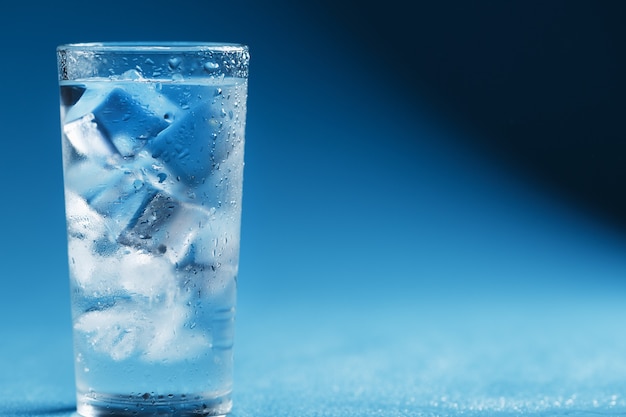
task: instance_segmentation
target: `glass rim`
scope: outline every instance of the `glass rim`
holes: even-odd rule
[[[219,42],[179,41],[108,41],[102,42],[66,43],[57,46],[57,51],[81,51],[104,52],[152,52],[156,53],[163,52],[196,52],[208,51],[223,52],[227,53],[232,52],[243,52],[249,49],[247,45],[239,43]]]

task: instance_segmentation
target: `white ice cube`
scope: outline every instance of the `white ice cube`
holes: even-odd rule
[[[141,250],[130,248],[120,248],[118,254],[112,259],[110,259],[108,268],[116,277],[117,284],[133,297],[139,295],[147,298],[153,301],[163,300],[168,298],[170,294],[177,292],[178,284],[174,275],[172,266],[164,259]]]
[[[171,299],[164,303],[147,304],[139,300],[130,300],[116,304],[106,309],[89,311],[80,316],[73,326],[76,330],[86,333],[91,345],[95,350],[108,355],[115,360],[123,360],[135,355],[148,362],[168,360],[173,361],[183,360],[193,356],[210,347],[211,342],[210,334],[200,329],[186,326],[186,321],[191,312],[184,301]]]
[[[107,309],[90,311],[83,314],[74,324],[74,329],[88,334],[87,339],[95,350],[109,355],[113,360],[122,360],[128,358],[140,349],[142,340],[148,338],[153,331],[151,321],[129,303],[124,304],[117,304]]]
[[[206,330],[196,327],[188,326],[186,322],[188,317],[192,317],[193,313],[187,305],[172,303],[172,304],[160,310],[154,323],[153,332],[144,342],[142,355],[142,359],[152,362],[165,360],[172,361],[182,360],[186,358],[191,358],[211,346],[211,335]]]
[[[121,170],[105,165],[96,162],[90,159],[86,159],[73,165],[68,166],[64,175],[67,188],[75,192],[87,201],[89,201],[97,195],[121,181],[124,174]]]
[[[84,199],[73,191],[66,189],[65,194],[65,200],[68,234],[70,236],[85,240],[92,241],[96,240],[104,235],[107,229],[105,219],[99,213],[92,209]]]
[[[87,113],[82,117],[71,122],[64,124],[63,129],[66,137],[73,147],[79,154],[87,156],[91,158],[99,158],[111,156],[115,153],[115,149],[110,141],[102,132],[95,121],[95,117],[93,113]]]

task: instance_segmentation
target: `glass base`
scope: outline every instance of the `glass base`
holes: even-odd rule
[[[111,395],[90,393],[85,395],[77,394],[77,410],[80,415],[86,417],[127,417],[160,416],[183,417],[214,416],[224,416],[232,410],[232,401],[230,392],[219,396],[193,395],[156,395],[149,393],[138,395]]]

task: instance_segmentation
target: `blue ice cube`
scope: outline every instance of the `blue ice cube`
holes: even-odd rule
[[[74,192],[81,196],[85,201],[89,202],[95,197],[122,180],[124,175],[123,171],[115,168],[97,163],[93,160],[87,159],[68,167],[65,174],[65,180],[68,186]]]
[[[209,227],[213,220],[214,209],[208,210],[195,206],[178,202],[168,195],[162,192],[157,192],[119,237],[118,241],[122,244],[142,249],[153,254],[163,256],[173,264],[184,263],[195,251],[194,244],[198,244],[198,236],[202,230]]]
[[[99,143],[104,141],[107,145],[98,145],[126,157],[135,155],[145,144],[168,126],[176,111],[176,107],[158,92],[155,87],[147,84],[142,84],[138,86],[131,85],[109,91],[98,89],[88,90],[68,112],[65,117],[65,126],[73,126],[80,120],[79,126],[85,125],[85,118],[89,121],[90,136],[97,136]],[[70,137],[70,142],[83,154],[90,155],[89,148],[81,144],[77,147],[74,143],[78,138],[74,140]],[[73,135],[74,139],[79,135]]]
[[[217,144],[223,141],[224,130],[221,116],[211,103],[203,103],[180,114],[168,129],[163,131],[154,139],[149,142],[146,147],[151,153],[153,157],[158,159],[168,166],[173,173],[185,184],[198,185],[211,173],[217,163],[223,158],[221,148]]]
[[[165,243],[166,224],[175,214],[179,209],[179,204],[170,196],[161,192],[156,192],[136,214],[120,236],[118,242],[125,245],[143,249],[150,253],[161,254],[167,251]]]
[[[138,176],[130,172],[126,171],[116,178],[115,182],[111,183],[99,193],[90,198],[88,202],[91,207],[106,218],[108,230],[113,241],[134,221],[138,213],[142,212],[147,204],[157,192]]]

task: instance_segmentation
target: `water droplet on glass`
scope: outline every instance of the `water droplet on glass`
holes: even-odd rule
[[[217,88],[215,91],[214,96],[218,96],[222,94],[222,90],[221,88]]]
[[[206,72],[211,73],[215,72],[215,70],[219,69],[219,64],[218,64],[214,62],[206,62],[203,67]]]
[[[176,73],[172,75],[172,81],[184,81],[184,77],[180,74],[178,73]]]
[[[171,70],[175,70],[176,69],[180,66],[181,60],[180,58],[176,57],[175,57],[168,60],[168,65]]]
[[[141,189],[143,185],[143,182],[140,180],[138,179],[133,182],[133,187],[137,190]]]
[[[157,173],[158,180],[159,178],[159,183],[163,183],[167,177],[167,174],[163,173],[159,173],[158,175]]]

